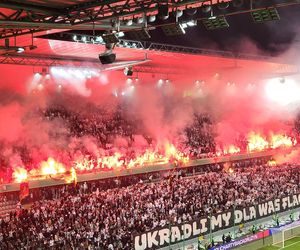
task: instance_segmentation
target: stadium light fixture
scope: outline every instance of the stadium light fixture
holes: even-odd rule
[[[183,23],[181,24],[184,29],[188,27],[187,23]]]
[[[148,15],[147,21],[152,23],[153,22],[157,21],[156,20],[156,16],[154,15],[150,15],[149,17]]]
[[[272,7],[271,8],[267,8],[265,9],[252,11],[251,14],[254,22],[257,23],[261,23],[269,21],[275,21],[280,20],[280,17],[276,8]]]
[[[186,8],[188,9],[184,9],[186,10],[184,11],[186,15],[191,16],[193,16],[197,14],[197,9],[195,8]]]
[[[125,67],[124,71],[124,75],[128,76],[132,76],[133,74],[133,72],[132,67]]]
[[[179,9],[177,10],[174,12],[173,12],[175,17],[178,18],[182,17],[183,15],[183,11]]]
[[[17,53],[23,53],[25,50],[25,48],[23,47],[18,47],[17,49]]]
[[[212,8],[212,6],[208,4],[203,4],[201,7],[201,9],[203,13],[207,13],[211,12]]]
[[[187,22],[186,23],[188,27],[192,27],[197,25],[197,20],[191,20]]]
[[[86,43],[87,41],[87,37],[85,36],[83,36],[81,40],[82,40],[82,42]]]
[[[97,36],[99,37],[96,37],[95,41],[98,43],[103,43],[103,38],[101,36]]]
[[[125,33],[121,31],[117,33],[117,37],[124,37],[125,35]]]
[[[132,26],[133,24],[133,20],[131,19],[127,19],[129,20],[125,20],[125,24],[128,26]]]
[[[164,83],[163,79],[159,79],[157,83],[157,87],[159,88],[162,87],[163,83]]]
[[[40,91],[44,89],[44,85],[41,83],[39,83],[37,87],[39,91]]]
[[[144,21],[145,21],[143,16],[141,17],[139,17],[134,19],[135,23],[140,24],[144,23]]]
[[[162,20],[167,20],[169,17],[169,5],[167,4],[158,4],[158,17]]]
[[[129,36],[134,40],[146,40],[151,38],[151,35],[150,35],[148,30],[145,28],[144,28],[140,30],[135,30],[128,32]]]
[[[183,22],[181,24],[184,29],[185,29],[189,27],[193,27],[197,25],[197,20],[189,20],[191,21]]]
[[[167,36],[171,36],[182,35],[186,33],[184,28],[182,24],[178,23],[174,23],[176,24],[170,24],[162,26],[162,29],[165,35]]]
[[[213,30],[223,28],[228,28],[229,26],[229,25],[225,17],[226,16],[213,16],[202,20],[203,25],[204,25],[207,30]]]
[[[229,2],[222,1],[218,0],[218,1],[217,5],[220,10],[224,10],[228,8],[229,6]]]

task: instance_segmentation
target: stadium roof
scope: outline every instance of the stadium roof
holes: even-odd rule
[[[178,1],[168,0],[169,8],[172,13],[167,21],[157,20],[153,23],[147,23],[152,38],[148,40],[135,40],[135,45],[142,45],[134,48],[125,46],[116,48],[118,61],[145,60],[146,56],[150,61],[146,64],[150,67],[172,68],[173,73],[179,72],[182,68],[202,70],[208,74],[220,70],[242,68],[247,69],[256,68],[260,71],[272,74],[286,74],[296,72],[293,59],[290,64],[282,63],[272,56],[282,52],[295,40],[296,36],[292,26],[287,24],[292,23],[293,18],[300,15],[299,1],[290,0],[260,1],[264,5],[249,7],[248,1],[244,1],[245,5],[240,8],[236,8],[231,5],[225,11],[218,8],[216,0],[212,2],[215,16],[222,15],[228,17],[229,28],[211,31],[206,30],[202,23],[188,29],[185,36],[168,37],[163,34],[161,27],[176,22],[173,13],[177,10],[184,10],[188,8],[194,8],[198,10],[197,14],[194,18],[200,21],[204,18],[200,7],[204,4],[209,4],[209,1],[202,1],[186,0]],[[92,44],[70,41],[70,35],[76,34],[97,36],[112,30],[116,19],[120,19],[120,30],[125,32],[124,40],[132,41],[127,34],[127,30],[140,30],[144,24],[135,23],[128,27],[123,21],[139,17],[145,12],[147,16],[157,14],[157,1],[151,0],[142,1],[90,0],[61,1],[57,0],[5,0],[0,2],[0,34],[2,38],[11,37],[10,44],[14,43],[18,46],[26,46],[35,45],[32,49],[26,49],[25,53],[19,54],[13,51],[0,50],[0,63],[31,64],[35,63],[43,65],[48,58],[48,65],[56,61],[67,65],[71,61],[98,63],[98,54],[104,51],[104,46],[100,44]],[[260,24],[253,23],[250,11],[264,9],[271,6],[277,7],[281,20],[276,22],[268,22]],[[250,41],[252,47],[242,46],[237,41]],[[26,59],[36,57],[38,61],[30,62]],[[10,60],[17,57],[21,60]],[[34,35],[33,44],[30,43]]]

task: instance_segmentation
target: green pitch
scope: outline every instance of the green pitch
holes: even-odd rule
[[[281,244],[279,247],[279,245],[267,246],[259,249],[262,250],[277,250],[281,249],[288,250],[300,250],[300,237],[295,237],[286,241],[285,242],[285,246],[283,249]]]

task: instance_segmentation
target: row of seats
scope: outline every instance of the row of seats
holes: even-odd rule
[[[17,204],[15,201],[6,201],[4,202],[0,202],[0,217],[4,216],[10,213],[11,212],[16,210]]]
[[[8,205],[11,205],[16,204],[16,201],[0,201],[0,207]]]

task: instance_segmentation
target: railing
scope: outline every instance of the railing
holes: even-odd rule
[[[119,169],[104,171],[100,169],[98,170],[93,170],[93,172],[85,173],[77,172],[77,182],[81,182],[118,177],[155,172],[171,170],[175,168],[186,168],[196,166],[202,166],[212,164],[244,160],[263,157],[271,157],[274,155],[283,154],[287,154],[292,151],[292,147],[287,149],[281,149],[269,150],[251,153],[246,153],[224,156],[199,159],[191,160],[188,164],[178,166],[174,164],[169,163],[165,164],[160,164],[144,166],[139,166],[132,168],[126,169]],[[29,185],[30,189],[35,188],[45,187],[47,186],[64,185],[65,183],[64,179],[60,179],[48,178],[49,179],[33,180],[29,180]],[[0,193],[16,191],[20,190],[20,183],[8,183],[0,185]]]

